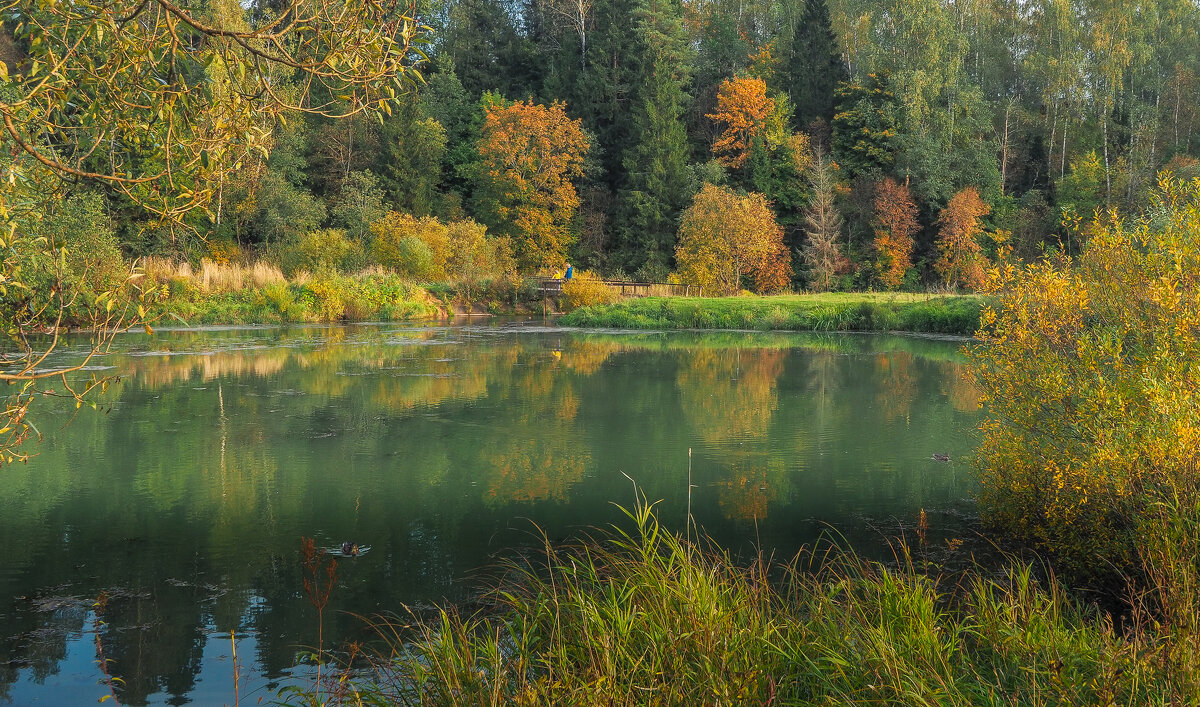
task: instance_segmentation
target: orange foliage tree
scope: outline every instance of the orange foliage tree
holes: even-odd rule
[[[785,288],[791,277],[791,267],[783,241],[783,233],[765,197],[756,193],[740,195],[729,188],[705,184],[683,216],[676,253],[679,277],[685,282],[703,286],[713,294],[723,295],[734,294],[740,289],[743,276],[749,277],[753,288],[760,292],[778,291]]]
[[[875,216],[874,225],[877,260],[876,264],[880,281],[889,289],[896,289],[902,284],[904,276],[910,266],[914,243],[913,237],[920,228],[917,219],[918,209],[907,186],[898,183],[889,177],[877,185],[874,202]]]
[[[939,216],[939,231],[937,243],[939,257],[934,266],[936,271],[947,285],[955,285],[975,289],[981,288],[985,283],[984,267],[986,260],[977,239],[982,230],[980,218],[990,213],[990,207],[982,201],[975,187],[968,187],[954,195]]]
[[[776,106],[774,100],[768,97],[766,82],[760,78],[733,78],[724,80],[719,88],[716,112],[705,116],[726,126],[713,145],[711,150],[722,164],[735,169],[741,167],[749,156],[754,137],[762,130]]]
[[[530,102],[507,104],[496,102],[488,108],[477,148],[481,159],[477,179],[480,214],[495,234],[511,238],[518,265],[525,270],[557,266],[563,262],[570,239],[569,223],[580,202],[571,179],[583,175],[583,161],[590,145],[580,121],[570,119],[565,112],[565,104],[557,102],[547,106]]]

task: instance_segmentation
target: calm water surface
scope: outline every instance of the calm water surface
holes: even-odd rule
[[[96,663],[100,650],[124,685],[117,692],[123,704],[233,703],[230,631],[236,633],[245,705],[292,681],[298,652],[316,642],[315,613],[302,592],[301,536],[331,548],[349,539],[372,549],[342,563],[326,622],[327,643],[363,637],[361,622],[350,616],[469,599],[478,588],[477,571],[506,550],[529,542],[534,522],[554,540],[621,519],[613,503],[633,504],[633,478],[670,526],[683,529],[691,456],[692,510],[701,526],[732,551],[749,553],[757,545],[785,556],[832,528],[865,554],[885,554],[885,538],[925,508],[945,524],[970,509],[971,481],[962,457],[973,448],[978,394],[964,378],[958,342],[887,336],[732,333],[583,333],[530,324],[461,327],[382,326],[188,331],[126,336],[102,363],[124,379],[105,396],[106,414],[43,402],[37,422],[47,437],[30,464],[0,469],[0,699],[16,704],[91,704],[108,692]],[[102,591],[109,598],[101,615],[93,607]],[[952,455],[950,464],[931,460],[934,451]]]

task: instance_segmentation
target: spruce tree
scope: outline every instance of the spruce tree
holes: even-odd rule
[[[564,101],[570,114],[583,120],[584,126],[597,138],[591,154],[598,158],[604,174],[592,175],[613,190],[617,188],[622,169],[622,155],[631,137],[633,104],[630,88],[638,71],[643,50],[639,41],[635,12],[640,0],[593,0],[583,35],[570,23],[561,23],[550,30],[558,49],[550,60],[544,92],[548,98]]]
[[[626,180],[621,190],[617,223],[618,247],[617,260],[633,271],[646,265],[653,270],[668,267],[673,256],[679,215],[693,192],[688,143],[684,119],[688,98],[684,88],[688,81],[687,37],[682,20],[682,6],[679,0],[645,0],[637,13],[637,28],[642,51],[647,61],[635,79],[631,145],[622,153]]]
[[[825,0],[806,0],[785,27],[779,42],[781,49],[775,78],[780,89],[789,95],[794,111],[794,125],[802,130],[817,117],[829,122],[833,119],[836,86],[847,77],[845,68],[840,59],[837,40],[832,29],[829,11]]]

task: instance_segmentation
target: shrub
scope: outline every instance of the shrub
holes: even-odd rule
[[[1195,294],[1200,288],[1200,185],[1184,186],[1164,178],[1154,202],[1154,218],[1134,224],[1098,223],[1079,258],[1046,260],[1025,267],[1007,266],[997,273],[993,287],[999,303],[984,310],[979,345],[971,352],[977,375],[989,402],[978,459],[981,470],[980,506],[986,520],[1059,559],[1061,567],[1084,579],[1108,572],[1169,575],[1197,587],[1197,556],[1166,573],[1154,558],[1170,556],[1163,539],[1181,534],[1168,528],[1181,521],[1195,529],[1195,515],[1164,514],[1163,509],[1197,507],[1197,465],[1200,458],[1200,311]]]
[[[287,269],[293,272],[299,269],[314,271],[326,270],[337,271],[350,271],[363,266],[363,252],[361,247],[347,236],[346,231],[339,229],[317,229],[305,233],[294,240],[283,256]]]
[[[296,310],[295,295],[291,288],[285,283],[272,283],[263,288],[263,295],[266,302],[277,311],[286,320]]]
[[[414,278],[435,281],[450,281],[466,285],[468,291],[483,281],[496,279],[516,270],[508,239],[487,237],[485,226],[468,219],[444,224],[432,217],[416,218],[410,215],[391,212],[386,218],[372,224],[371,257],[378,264]]]
[[[242,257],[242,250],[239,245],[229,240],[223,239],[214,239],[205,244],[209,259],[220,264],[227,264],[232,261],[236,261]]]
[[[368,170],[352,172],[341,181],[338,195],[330,210],[334,223],[342,227],[357,244],[363,242],[370,236],[370,225],[387,215],[383,204],[385,195],[378,178]]]
[[[96,194],[85,194],[68,197],[60,211],[46,217],[39,227],[40,235],[47,237],[53,248],[66,248],[69,276],[75,281],[68,286],[81,287],[91,296],[121,288],[129,274],[107,214],[102,197]]]
[[[507,238],[491,238],[486,235],[486,227],[470,219],[449,223],[446,228],[448,246],[445,261],[445,273],[451,281],[456,282],[468,297],[473,289],[484,281],[496,279],[516,272],[516,265],[511,253],[511,244]]]
[[[610,304],[618,299],[618,291],[605,283],[591,271],[582,271],[577,273],[569,280],[565,281],[562,287],[563,305],[568,311],[581,307],[602,304]]]
[[[436,219],[429,217],[418,219],[410,215],[390,212],[387,216],[371,225],[372,240],[371,255],[373,262],[409,276],[428,279],[441,279],[445,277],[444,268],[447,245],[446,227]],[[418,242],[424,244],[424,248],[417,247]]]
[[[316,314],[321,321],[339,321],[345,313],[345,304],[341,295],[345,284],[337,278],[314,277],[304,286],[306,293],[310,295],[315,305]]]
[[[310,193],[295,186],[282,176],[272,171],[267,171],[262,180],[253,202],[253,218],[256,232],[268,243],[283,243],[315,229],[326,219],[325,206]]]
[[[426,280],[433,279],[436,271],[434,252],[426,242],[415,236],[409,236],[399,240],[396,246],[396,255],[393,267],[400,273],[419,280]]]

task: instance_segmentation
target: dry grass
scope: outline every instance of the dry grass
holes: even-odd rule
[[[179,279],[192,279],[193,273],[190,264],[186,262],[178,262],[158,256],[146,256],[141,261],[141,266],[147,280],[156,283],[168,282]]]
[[[152,282],[190,281],[199,291],[207,294],[239,291],[249,287],[261,288],[267,285],[288,282],[281,271],[275,264],[260,260],[248,264],[218,263],[208,259],[202,259],[199,268],[195,270],[188,262],[176,262],[163,258],[150,256],[144,259],[143,266],[147,279]]]

